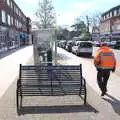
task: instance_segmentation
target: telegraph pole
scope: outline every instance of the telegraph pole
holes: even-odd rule
[[[86,16],[87,26],[87,31],[89,35],[89,39],[93,40],[92,39],[92,35],[90,33],[89,29],[90,23],[88,15]]]
[[[89,21],[88,14],[86,17],[87,25],[87,30],[89,34],[89,23],[90,25]]]
[[[110,37],[110,41],[111,43],[112,31],[112,25],[111,24],[112,22],[110,18],[110,35],[109,39]]]

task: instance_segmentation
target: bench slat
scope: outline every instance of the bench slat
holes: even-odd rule
[[[74,65],[70,66],[67,65],[63,66],[33,66],[35,65],[24,66],[20,65],[20,73],[19,78],[17,82],[17,99],[19,95],[20,96],[56,96],[73,95],[84,95],[84,104],[86,100],[86,90],[85,79],[83,79],[82,74],[82,70],[81,65],[79,66]]]

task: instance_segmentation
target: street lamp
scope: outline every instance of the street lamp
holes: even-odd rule
[[[110,41],[111,43],[112,33],[112,25],[111,24],[112,22],[110,17],[110,35],[109,39],[110,37]]]

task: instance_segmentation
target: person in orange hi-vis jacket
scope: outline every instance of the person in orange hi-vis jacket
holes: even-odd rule
[[[108,47],[106,43],[102,42],[100,47],[97,51],[95,56],[94,57],[94,64],[97,70],[97,82],[100,89],[102,91],[101,96],[104,96],[106,94],[107,90],[107,83],[110,75],[110,71],[115,72],[116,66],[116,61],[115,56],[112,50]]]

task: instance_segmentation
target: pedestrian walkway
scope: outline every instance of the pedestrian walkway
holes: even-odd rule
[[[76,57],[78,56],[71,54],[73,53],[68,53],[68,52],[60,48],[58,48],[58,56],[59,54],[58,62],[59,64],[68,65],[80,65],[78,64],[82,63],[83,69],[83,77],[84,75],[87,80],[87,82],[99,95],[100,93],[100,91],[98,87],[96,79],[98,77],[96,76],[97,74],[96,68],[94,67],[92,58],[87,59],[79,57]],[[110,80],[109,78],[108,85],[108,93],[115,97],[119,100],[120,100],[120,94],[118,94],[120,83],[120,75],[117,73],[120,72],[118,67],[120,66],[117,66],[117,72],[115,73],[111,73]]]
[[[76,57],[78,56],[71,54],[73,53],[68,53],[68,52],[60,48],[58,48],[58,53],[59,57],[58,58],[58,62],[59,64],[68,65],[80,65],[78,64],[82,63],[83,69],[83,75],[86,79],[87,85],[93,90],[93,92],[90,91],[92,90],[87,90],[88,100],[90,104],[96,108],[96,109],[101,111],[102,113],[102,117],[104,116],[111,117],[106,119],[109,120],[113,120],[120,119],[119,117],[120,113],[120,95],[118,91],[120,90],[120,75],[119,75],[115,73],[111,73],[110,80],[109,78],[108,85],[108,90],[107,95],[106,95],[101,99],[100,93],[101,95],[101,93],[98,87],[96,77],[97,79],[97,73],[96,69],[93,64],[93,60],[91,58],[87,59],[79,57]],[[117,66],[117,73],[119,69],[118,68],[119,66]],[[94,90],[97,93],[96,95],[94,92]],[[100,119],[104,120],[103,118]],[[110,115],[107,115],[108,114]]]
[[[15,79],[16,77],[16,75],[18,75],[19,68],[19,64],[25,64],[28,60],[31,56],[32,58],[33,53],[33,49],[32,46],[29,46],[22,49],[19,49],[19,50],[13,53],[12,54],[5,57],[1,59],[0,60],[0,72],[2,72],[2,74],[0,74],[0,97],[4,94],[7,89]]]
[[[11,56],[11,55],[0,62],[1,64],[5,62],[4,67],[7,65],[9,67],[11,67],[13,64],[14,62],[14,67],[11,68],[15,70],[9,71],[12,69],[8,69],[7,71],[3,71],[4,74],[4,72],[10,73],[9,77],[7,76],[2,76],[5,81],[6,79],[6,85],[2,83],[2,84],[5,88],[4,89],[4,93],[1,97],[0,102],[0,120],[74,120],[72,119],[79,120],[80,118],[83,120],[93,120],[93,116],[94,118],[96,116],[95,109],[88,105],[84,105],[82,100],[81,100],[79,96],[68,96],[50,97],[45,96],[39,97],[28,97],[24,99],[23,104],[26,106],[24,110],[28,112],[23,112],[26,114],[19,116],[17,115],[16,106],[16,73],[19,71],[18,66],[20,63],[25,64],[33,64],[32,49],[32,47],[28,47],[19,51]],[[23,55],[26,56],[26,60],[25,58],[20,59]],[[8,84],[9,78],[10,79],[9,86]],[[31,106],[32,107],[27,107],[27,106]],[[11,63],[12,65],[8,64]],[[7,88],[6,86],[7,84]]]
[[[115,78],[116,84],[120,81],[116,81],[118,77],[118,76],[112,74],[110,79],[109,86],[108,95],[103,98],[100,97],[100,93],[96,83],[96,76],[96,71],[94,67],[91,63],[91,60],[85,60],[65,51],[65,50],[58,48],[57,61],[60,64],[77,64],[82,63],[83,65],[83,76],[85,76],[87,84],[87,101],[90,105],[84,105],[79,96],[73,96],[45,97],[47,96],[41,97],[33,97],[25,98],[23,102],[23,103],[26,107],[25,107],[25,111],[27,111],[24,115],[18,116],[16,110],[16,77],[18,74],[19,68],[19,64],[33,64],[33,50],[32,45],[21,50],[16,52],[9,56],[4,58],[5,59],[0,60],[0,64],[3,68],[4,69],[0,68],[0,72],[2,69],[2,74],[0,74],[0,79],[2,78],[3,82],[0,83],[0,87],[2,88],[0,94],[1,95],[0,102],[0,120],[74,120],[120,120],[120,102],[118,98],[110,93],[116,90],[111,91],[109,90],[114,88],[113,87],[112,85],[110,89],[111,82],[113,83],[113,80],[114,76],[116,76],[117,78]],[[119,93],[115,93],[116,96]],[[94,73],[95,75],[93,76],[94,75],[90,73]],[[27,107],[29,105],[32,107]],[[118,97],[119,98],[119,94]]]

